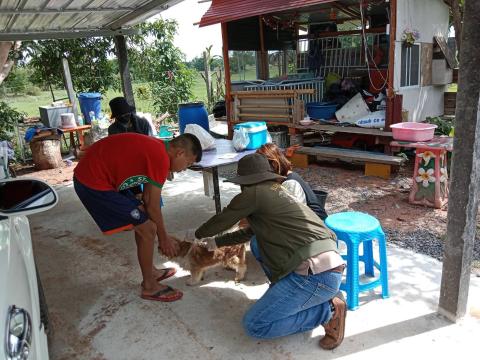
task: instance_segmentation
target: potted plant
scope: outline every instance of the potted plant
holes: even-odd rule
[[[420,38],[420,34],[418,30],[414,29],[408,29],[408,28],[403,31],[403,33],[401,39],[406,46],[411,46]]]

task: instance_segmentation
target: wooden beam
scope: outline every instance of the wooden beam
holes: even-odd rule
[[[232,91],[231,94],[232,96],[237,95],[244,97],[274,97],[275,95],[282,96],[293,96],[296,94],[314,94],[315,89],[296,89],[294,90],[258,90],[236,91]]]
[[[477,28],[480,23],[480,1],[465,0],[464,22],[462,34],[462,45],[460,51],[461,66],[459,72],[459,78],[455,124],[455,132],[449,194],[447,222],[447,231],[443,249],[443,263],[439,304],[438,311],[454,322],[466,315],[473,254],[475,239],[480,192],[480,110],[479,106],[480,96],[480,74],[478,67],[480,56],[480,33]]]
[[[391,21],[390,26],[389,57],[388,74],[388,83],[387,81],[388,86],[387,95],[389,98],[393,98],[394,86],[395,49],[396,34],[397,20],[397,0],[390,0],[390,17]]]
[[[237,115],[239,116],[238,117],[261,118],[270,118],[274,119],[281,118],[290,118],[294,117],[292,115],[284,114],[285,115],[279,114],[277,115],[273,114],[269,114],[249,113],[241,113]]]
[[[257,104],[253,104],[251,105],[240,105],[236,107],[241,108],[249,108],[260,109],[264,108],[269,109],[290,109],[294,107],[291,105],[271,105]]]
[[[265,49],[264,30],[263,22],[261,16],[258,17],[259,23],[260,47],[260,66],[259,79],[267,80],[269,76],[268,55]]]
[[[395,59],[395,55],[397,19],[397,0],[390,0],[390,25],[389,29],[390,33],[389,50],[389,58],[387,85],[387,99],[386,118],[386,122],[387,126],[385,128],[386,132],[390,130],[389,124],[393,124],[394,108],[394,81]]]
[[[378,129],[374,129],[357,127],[345,127],[333,125],[312,125],[306,126],[298,125],[297,128],[306,130],[310,129],[318,131],[335,132],[347,133],[358,134],[370,135],[382,137],[392,137],[392,132],[383,131]]]
[[[121,79],[122,87],[123,94],[127,101],[131,106],[135,107],[135,103],[133,89],[129,70],[126,40],[124,36],[115,36],[114,39],[117,57],[118,58],[120,75]]]
[[[233,135],[233,130],[230,122],[232,121],[231,116],[232,111],[230,102],[232,101],[231,88],[231,75],[230,70],[229,55],[228,34],[227,23],[221,23],[222,43],[222,50],[224,63],[225,79],[225,98],[226,114],[228,129],[228,138],[231,139]]]
[[[360,13],[342,4],[338,3],[332,3],[332,7],[333,6],[337,9],[343,12],[349,16],[355,17],[358,19],[360,19]]]
[[[405,159],[401,157],[386,155],[383,154],[365,151],[339,148],[325,147],[300,147],[295,152],[300,154],[304,154],[318,156],[326,158],[340,159],[353,161],[363,163],[375,163],[399,166],[405,162]]]
[[[315,35],[300,35],[296,38],[299,39],[315,39],[329,37],[335,37],[345,35],[353,35],[358,34],[358,35],[362,34],[362,30],[350,30],[348,31],[326,32],[322,32],[321,34]],[[365,29],[365,33],[383,33],[387,32],[385,27],[381,27],[377,28]]]

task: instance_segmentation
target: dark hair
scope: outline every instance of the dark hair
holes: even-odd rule
[[[201,144],[198,138],[194,135],[189,133],[185,133],[171,140],[170,143],[173,147],[183,148],[192,154],[196,156],[196,162],[201,161],[202,155],[202,149]]]
[[[272,143],[267,143],[259,148],[256,152],[265,156],[268,160],[273,171],[278,174],[283,176],[287,176],[289,172],[292,168],[290,161],[286,158],[282,151],[276,144]]]

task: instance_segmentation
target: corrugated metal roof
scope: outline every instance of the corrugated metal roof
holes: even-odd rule
[[[40,38],[81,37],[82,34],[106,33],[121,29],[127,29],[168,8],[183,0],[1,0],[0,5],[0,40],[16,40]]]
[[[213,0],[209,9],[203,16],[200,22],[200,27],[225,22],[276,12],[315,5],[323,3],[333,2],[336,0]]]

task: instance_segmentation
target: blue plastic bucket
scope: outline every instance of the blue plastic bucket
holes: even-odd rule
[[[208,114],[206,110],[203,102],[194,102],[190,103],[185,103],[179,104],[179,108],[178,113],[179,122],[180,134],[184,133],[186,125],[189,124],[196,124],[202,127],[207,131],[209,131],[209,127]]]
[[[246,148],[248,150],[253,150],[259,148],[267,142],[267,127],[265,122],[244,122],[246,123],[241,123],[234,126],[234,130],[237,130],[241,128],[247,129],[246,130],[250,140]]]
[[[100,117],[101,109],[101,93],[79,93],[78,96],[81,111],[83,115],[85,124],[90,124],[92,119],[91,120],[89,112],[94,112],[96,120]]]
[[[328,120],[334,117],[336,110],[337,105],[332,103],[324,102],[310,102],[306,104],[307,115],[308,114],[310,118],[315,119],[323,119]]]

